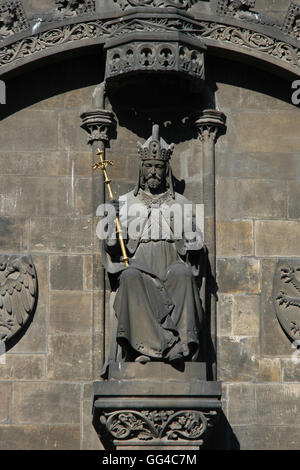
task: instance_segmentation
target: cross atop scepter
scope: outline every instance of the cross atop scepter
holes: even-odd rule
[[[99,149],[97,151],[97,155],[99,155],[99,162],[94,163],[91,167],[95,170],[99,169],[103,171],[104,178],[104,182],[107,186],[108,191],[110,200],[114,200],[114,196],[111,188],[111,184],[112,180],[108,178],[107,169],[108,166],[113,166],[115,161],[107,160],[103,160],[104,151]],[[122,235],[122,231],[120,225],[119,217],[117,215],[115,220],[116,224],[116,232],[118,236],[122,253],[123,261],[128,268],[129,263],[129,259],[127,255],[126,249]]]

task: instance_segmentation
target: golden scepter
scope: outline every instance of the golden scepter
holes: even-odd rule
[[[110,160],[103,160],[104,151],[99,149],[97,151],[97,155],[99,155],[99,162],[93,164],[92,166],[94,170],[101,169],[103,172],[104,178],[104,182],[107,186],[110,200],[114,200],[114,198],[110,183],[113,181],[108,178],[107,169],[108,165],[113,166],[114,162]],[[122,231],[120,225],[119,217],[117,215],[115,220],[116,226],[116,231],[119,240],[123,258],[123,261],[127,267],[129,264],[129,258],[128,258],[124,242],[122,235]]]

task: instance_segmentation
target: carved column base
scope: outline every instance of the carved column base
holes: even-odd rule
[[[98,381],[94,383],[94,396],[93,423],[105,448],[109,450],[198,450],[204,448],[209,448],[209,440],[213,427],[217,425],[218,416],[221,409],[221,382],[209,382],[203,379],[205,372],[205,364],[193,363],[185,363],[185,371],[178,371],[168,364],[158,363],[139,364],[135,363],[124,363],[111,372],[109,381]]]

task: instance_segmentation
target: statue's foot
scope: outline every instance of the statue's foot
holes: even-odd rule
[[[142,356],[138,356],[135,360],[135,362],[138,362],[144,364],[148,362],[150,362],[150,358],[148,356],[140,355]]]

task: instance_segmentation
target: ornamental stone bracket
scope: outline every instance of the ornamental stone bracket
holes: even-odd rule
[[[82,123],[81,127],[88,133],[88,144],[93,145],[94,142],[102,142],[106,147],[115,134],[116,130],[116,123],[115,116],[113,112],[105,109],[97,109],[99,110],[88,111],[81,114]]]
[[[108,381],[98,381],[94,383],[93,424],[106,450],[121,449],[127,450],[136,449],[145,450],[149,449],[156,450],[170,449],[197,450],[209,448],[213,430],[217,425],[221,407],[221,382],[207,382],[205,378],[206,372],[204,363],[185,363],[185,371],[178,371],[172,366],[162,363],[149,363],[145,364],[129,363],[117,363],[110,367],[110,375]]]

